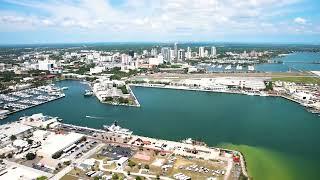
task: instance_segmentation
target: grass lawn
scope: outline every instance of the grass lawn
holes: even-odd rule
[[[281,81],[292,82],[297,83],[314,84],[320,84],[320,78],[314,77],[279,77],[281,78],[277,77],[275,77],[271,79],[273,80],[271,81]]]

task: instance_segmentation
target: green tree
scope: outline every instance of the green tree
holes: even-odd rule
[[[116,173],[115,172],[112,176],[112,180],[118,180],[119,179],[119,175]]]
[[[26,159],[28,160],[32,160],[36,158],[36,154],[34,153],[30,153],[26,154]]]
[[[27,141],[30,146],[33,142],[33,140],[29,139]]]
[[[36,180],[46,180],[48,178],[45,176],[39,176],[41,177],[37,177]]]
[[[270,82],[266,82],[266,86],[265,90],[269,91],[267,90],[273,90],[273,84],[270,80]]]
[[[9,159],[13,157],[13,155],[14,154],[11,153],[7,154],[7,158],[9,158]]]
[[[133,161],[131,160],[128,161],[128,166],[132,168],[133,167],[137,164]]]
[[[106,96],[105,101],[111,102],[109,101],[113,101],[113,97],[107,97]]]
[[[14,135],[11,135],[10,138],[11,141],[13,141],[17,139],[18,138]]]
[[[54,159],[58,159],[60,156],[61,158],[61,156],[63,152],[61,151],[58,152],[52,155],[53,160]]]

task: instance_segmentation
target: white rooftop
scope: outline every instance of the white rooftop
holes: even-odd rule
[[[75,133],[63,134],[59,134],[51,133],[47,138],[45,142],[43,142],[42,147],[38,152],[39,154],[48,156],[52,156],[53,154],[66,148],[82,138],[84,136],[81,134]]]
[[[10,123],[12,124],[8,124],[0,125],[0,135],[3,134],[7,136],[8,137],[22,133],[28,130],[32,129],[32,127],[25,125],[24,125],[20,123]]]

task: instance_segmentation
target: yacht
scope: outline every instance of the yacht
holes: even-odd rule
[[[231,65],[229,65],[224,69],[226,70],[230,70],[231,69]]]
[[[61,90],[67,90],[69,88],[67,87],[62,87]]]
[[[123,128],[118,125],[116,120],[111,126],[105,125],[103,125],[103,128],[109,132],[113,132],[115,133],[128,135],[132,135],[133,132],[128,129]]]
[[[238,70],[242,70],[242,66],[241,65],[237,65],[236,68]]]
[[[248,66],[248,70],[250,71],[254,71],[254,66]]]
[[[93,92],[89,90],[85,90],[85,92],[84,96],[92,96],[93,94]]]

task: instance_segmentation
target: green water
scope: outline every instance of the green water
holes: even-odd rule
[[[145,88],[132,88],[141,104],[141,108],[113,106],[99,103],[95,97],[83,98],[84,91],[87,87],[77,81],[63,81],[56,84],[62,87],[67,85],[66,97],[62,99],[46,104],[13,115],[0,123],[16,120],[21,116],[41,112],[45,114],[62,117],[65,123],[68,123],[96,128],[102,128],[102,124],[111,124],[115,119],[123,126],[131,129],[137,134],[174,140],[190,137],[202,140],[213,146],[218,145],[238,149],[244,153],[246,158],[250,175],[256,179],[320,179],[318,172],[320,158],[319,154],[320,150],[320,118],[306,111],[300,106],[285,99],[269,97],[262,97],[213,93]],[[98,119],[87,118],[85,116],[94,116]]]

